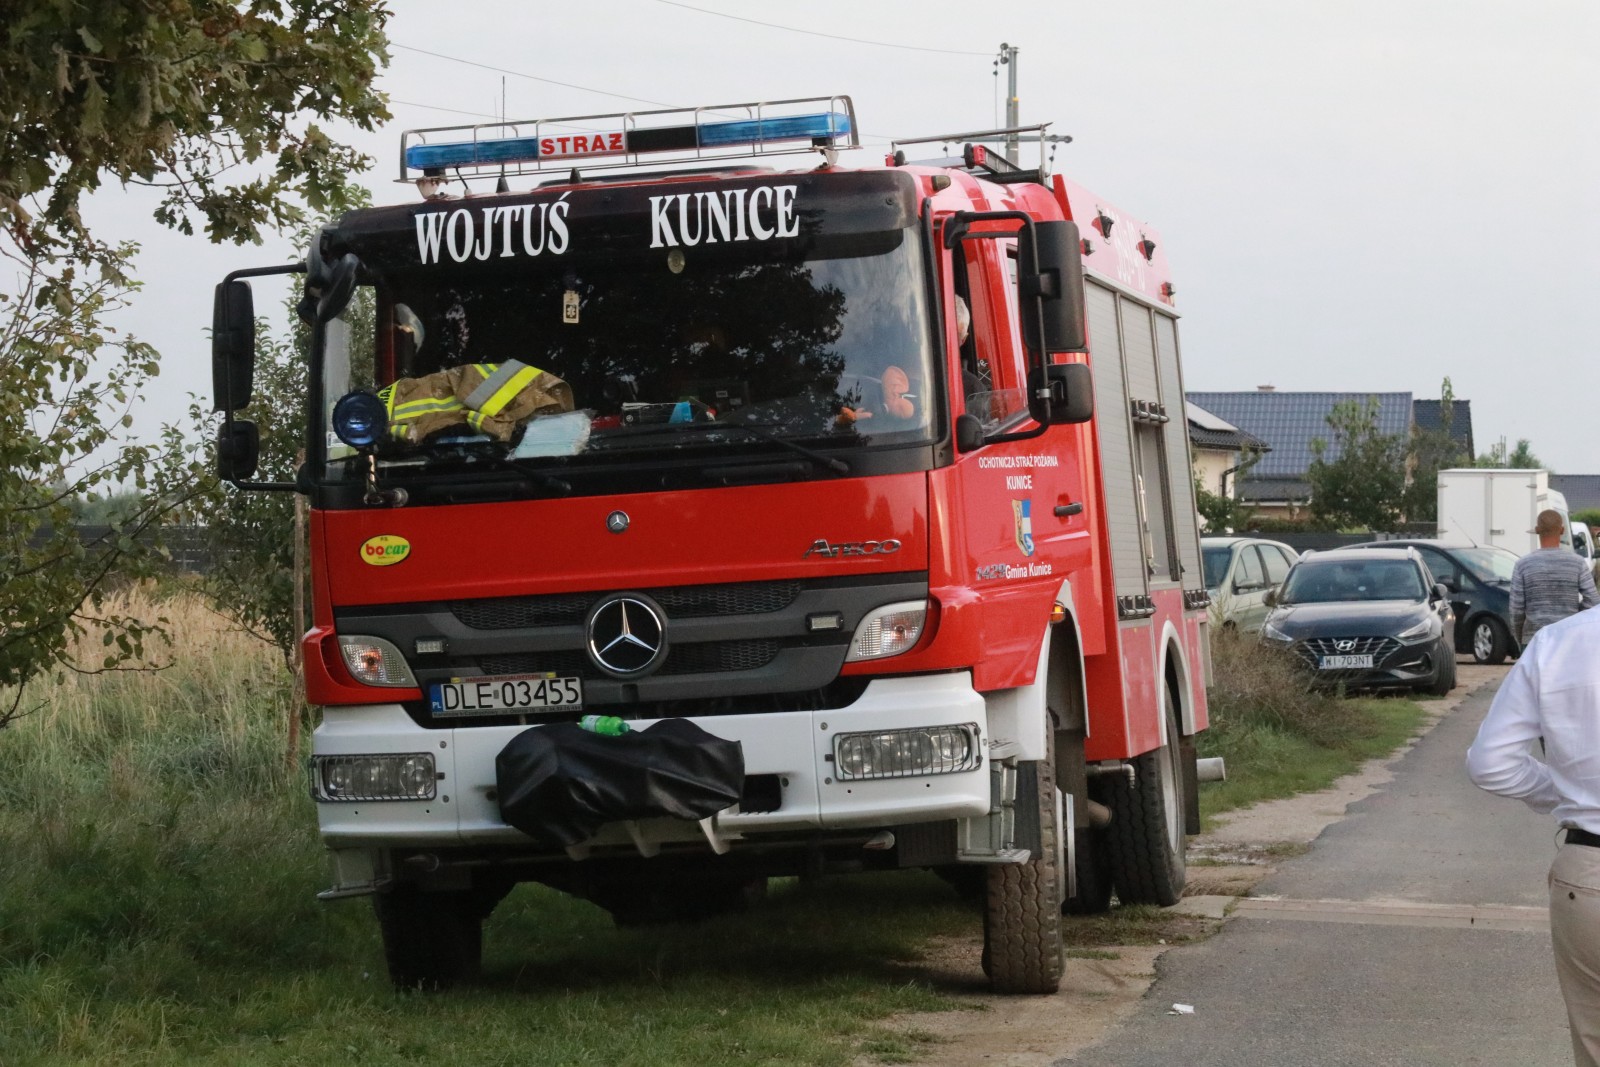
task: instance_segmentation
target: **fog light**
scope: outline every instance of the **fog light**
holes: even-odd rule
[[[977,723],[923,727],[898,730],[839,734],[834,737],[835,775],[842,780],[879,779],[920,776],[971,771],[981,766],[982,756]]]
[[[857,627],[846,662],[862,661],[895,656],[912,648],[921,637],[926,621],[927,601],[913,601],[885,605],[869,613]]]
[[[368,392],[352,392],[340,398],[334,406],[331,419],[334,432],[344,443],[358,449],[372,448],[383,437],[387,429],[388,417],[385,403],[378,397]]]
[[[433,755],[426,753],[384,755],[314,756],[312,768],[312,790],[314,799],[320,802],[431,800],[435,798],[437,777]]]
[[[376,637],[340,635],[338,641],[346,666],[357,681],[367,685],[386,687],[416,687],[417,683],[402,654],[392,643]]]

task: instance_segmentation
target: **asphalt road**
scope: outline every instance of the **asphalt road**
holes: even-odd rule
[[[1493,1065],[1497,1067],[1561,1067],[1573,1063],[1565,1017],[1550,955],[1544,877],[1556,848],[1554,822],[1516,802],[1482,794],[1466,778],[1462,760],[1494,693],[1486,687],[1453,710],[1397,764],[1395,780],[1357,804],[1318,838],[1309,853],[1283,863],[1210,941],[1165,953],[1158,966],[1158,977],[1138,1012],[1097,1046],[1057,1063],[1106,1067],[1378,1067],[1382,1065]],[[1169,1015],[1174,1002],[1194,1006],[1194,1015]]]

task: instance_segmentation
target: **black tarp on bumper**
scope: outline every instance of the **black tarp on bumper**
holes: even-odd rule
[[[645,730],[612,737],[589,732],[570,722],[530,728],[515,736],[496,757],[497,796],[503,820],[544,847],[566,847],[587,840],[606,822],[668,816],[697,822],[738,802],[743,788],[744,764],[741,743],[720,738],[684,719],[663,719]]]

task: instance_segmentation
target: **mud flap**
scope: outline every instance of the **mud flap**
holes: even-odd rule
[[[1185,833],[1191,835],[1201,834],[1201,818],[1199,800],[1197,765],[1197,752],[1193,735],[1182,735],[1180,741],[1180,760],[1183,776],[1183,786],[1185,801]]]

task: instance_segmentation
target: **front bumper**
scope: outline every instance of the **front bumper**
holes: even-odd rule
[[[669,819],[607,825],[584,849],[617,845],[644,850],[664,843],[706,841],[719,850],[762,836],[878,827],[985,816],[991,812],[991,752],[971,771],[892,779],[841,781],[832,767],[835,734],[976,723],[986,750],[990,742],[984,699],[972,689],[970,672],[873,680],[852,705],[827,711],[716,715],[690,718],[709,733],[742,743],[747,776],[772,775],[779,786],[778,801],[761,811],[726,810],[704,825]],[[434,800],[318,803],[319,823],[324,844],[333,849],[425,849],[488,845],[527,846],[530,839],[501,820],[496,793],[495,757],[511,738],[530,727],[520,724],[429,730],[420,729],[397,703],[329,708],[313,739],[315,756],[431,752],[440,778]],[[632,727],[644,730],[651,722],[636,721]]]
[[[1329,650],[1323,646],[1335,639],[1296,641],[1289,647],[1317,685],[1332,686],[1340,685],[1351,689],[1418,688],[1431,682],[1436,674],[1438,657],[1441,653],[1441,643],[1435,637],[1416,643],[1402,643],[1392,638],[1382,639],[1382,644],[1374,648],[1374,662],[1371,668],[1325,669],[1320,666],[1322,655]],[[1356,639],[1369,642],[1375,639]]]

